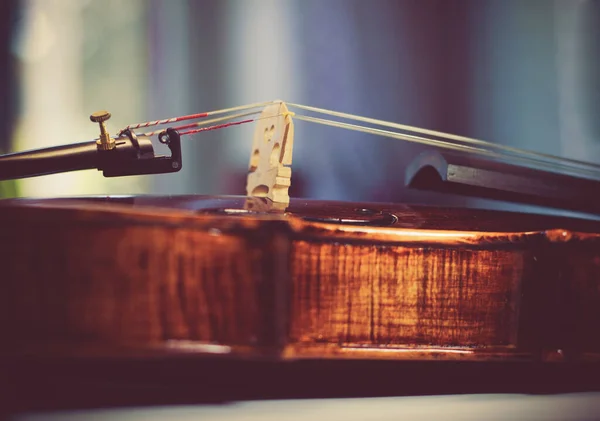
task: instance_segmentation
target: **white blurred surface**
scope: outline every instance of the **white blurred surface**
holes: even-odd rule
[[[22,421],[87,420],[91,421],[120,420],[134,421],[141,420],[201,420],[278,421],[282,420],[295,421],[340,420],[347,421],[370,420],[447,420],[451,421],[510,420],[600,420],[600,393],[571,394],[539,396],[517,395],[469,395],[381,398],[263,401],[235,403],[226,405],[207,405],[86,411],[48,414],[29,414],[13,419]]]

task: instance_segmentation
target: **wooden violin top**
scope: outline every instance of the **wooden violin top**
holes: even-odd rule
[[[51,213],[51,209],[61,210],[66,214],[104,214],[108,218],[132,218],[165,215],[169,218],[179,217],[188,221],[224,216],[237,217],[247,216],[251,218],[263,220],[284,220],[295,219],[310,222],[340,224],[346,226],[372,226],[370,227],[453,231],[506,232],[516,233],[564,229],[576,232],[600,233],[600,221],[579,218],[457,207],[441,207],[396,203],[371,203],[326,201],[292,198],[289,205],[281,212],[267,199],[239,196],[199,196],[193,195],[163,196],[141,195],[137,196],[91,196],[44,199],[0,199],[0,209],[7,213],[19,208],[19,213],[26,209],[44,209],[44,213]]]

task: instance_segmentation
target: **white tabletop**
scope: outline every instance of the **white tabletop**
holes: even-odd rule
[[[259,401],[234,403],[222,405],[204,405],[149,408],[134,408],[107,410],[91,410],[71,412],[28,414],[13,418],[16,421],[88,420],[93,421],[115,420],[136,421],[170,420],[181,421],[195,420],[270,421],[297,421],[340,420],[347,421],[370,420],[378,421],[399,420],[446,420],[450,421],[513,420],[554,420],[558,421],[577,420],[600,420],[600,393],[581,393],[577,394],[545,395],[461,395],[381,398],[300,400]]]

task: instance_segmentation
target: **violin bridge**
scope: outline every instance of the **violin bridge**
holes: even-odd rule
[[[283,102],[278,102],[266,107],[257,120],[257,125],[253,139],[252,152],[250,158],[246,189],[248,196],[269,198],[277,208],[286,208],[290,200],[288,191],[291,184],[291,170],[294,132],[292,114]]]

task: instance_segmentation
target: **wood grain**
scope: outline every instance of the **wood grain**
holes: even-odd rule
[[[477,250],[414,248],[399,246],[350,246],[346,244],[314,243],[299,240],[293,246],[292,277],[295,281],[291,311],[293,321],[290,339],[299,343],[306,342],[332,343],[344,346],[413,346],[448,347],[515,346],[516,342],[520,287],[527,258],[523,252]]]
[[[8,346],[21,351],[49,347],[65,353],[80,347],[89,352],[102,353],[113,348],[124,352],[128,350],[202,352],[228,353],[232,352],[271,353],[277,342],[274,311],[278,287],[269,284],[271,279],[281,279],[282,275],[277,273],[285,262],[285,242],[253,228],[253,224],[188,224],[184,217],[177,221],[167,218],[111,219],[109,214],[97,211],[78,220],[68,213],[49,209],[31,208],[17,214],[3,216],[12,221],[0,234],[3,273],[1,285],[0,306],[6,315],[0,321],[0,328]]]
[[[293,201],[286,214],[245,198],[243,197],[103,198],[63,200],[20,200],[0,202],[0,265],[0,333],[3,338],[1,355],[114,356],[239,356],[270,359],[341,358],[447,360],[599,361],[600,355],[600,243],[600,224],[592,221],[486,211],[409,206]]]

